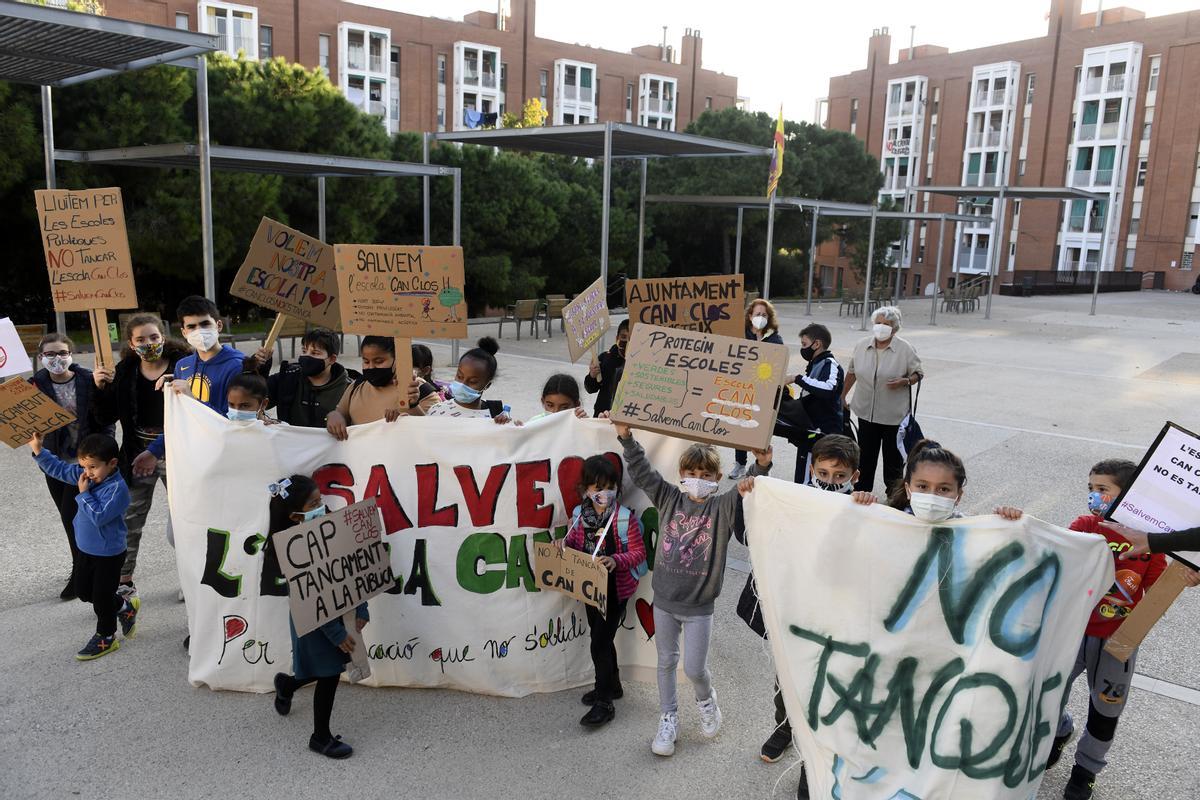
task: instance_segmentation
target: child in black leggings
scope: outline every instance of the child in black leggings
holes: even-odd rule
[[[345,759],[353,753],[352,747],[330,732],[330,719],[339,678],[355,647],[362,646],[360,637],[350,635],[340,617],[332,620],[303,636],[297,637],[294,623],[289,617],[293,657],[293,676],[278,672],[273,680],[276,692],[274,707],[281,716],[290,713],[293,696],[297,689],[311,682],[316,683],[313,703],[314,727],[309,743],[310,750],[335,759]],[[307,476],[294,475],[273,485],[270,506],[270,534],[281,531],[323,515],[326,510],[316,483]],[[356,608],[356,635],[361,632],[369,618],[366,604]],[[269,535],[264,555],[269,561],[278,559]],[[274,569],[278,574],[278,567],[267,563],[263,569]]]

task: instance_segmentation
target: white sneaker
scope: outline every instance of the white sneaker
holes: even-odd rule
[[[739,479],[747,474],[748,470],[745,465],[737,464],[735,466],[728,475],[728,479],[735,480]]]
[[[652,743],[651,748],[653,753],[660,756],[672,756],[675,750],[675,743],[677,736],[677,717],[675,713],[661,715],[657,733]]]
[[[713,689],[709,698],[701,701],[697,701],[703,735],[708,738],[713,738],[718,734],[722,721],[722,715],[718,705],[715,689]]]

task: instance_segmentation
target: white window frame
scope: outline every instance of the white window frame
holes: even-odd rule
[[[653,73],[643,73],[639,77],[638,125],[673,131],[676,129],[676,114],[678,107],[678,80],[672,77]],[[665,88],[667,84],[671,85],[669,110],[664,109],[663,103],[666,93]],[[652,97],[652,89],[657,82],[658,97]]]
[[[223,51],[232,57],[236,57],[239,49],[244,49],[246,60],[259,61],[259,15],[257,7],[225,2],[221,0],[200,0],[197,5],[198,27],[199,32],[217,35],[217,30],[209,30],[209,9],[225,11],[227,23],[231,20],[234,13],[249,15],[250,43],[246,48],[237,48],[236,43],[231,30],[225,35],[227,44]]]
[[[399,120],[393,120],[390,115],[391,75],[391,55],[392,41],[390,29],[347,21],[338,24],[338,86],[349,101],[366,113],[372,113],[380,119],[389,132],[397,132]],[[351,32],[363,34],[363,68],[350,66],[350,56],[349,39]],[[379,35],[383,40],[380,50],[380,62],[378,71],[371,67],[371,38]],[[351,77],[363,80],[363,95],[360,100],[350,96],[349,85]],[[383,85],[379,101],[371,101],[371,89],[374,82]]]
[[[554,63],[554,85],[552,119],[552,125],[573,124],[583,124],[597,118],[598,68],[595,63],[578,61],[570,59],[556,59]],[[586,100],[583,94],[583,70],[591,70],[591,94]],[[574,69],[574,85],[567,83],[568,71]],[[568,114],[574,123],[565,123]]]
[[[500,78],[503,52],[500,47],[470,41],[460,40],[453,43],[453,89],[454,95],[451,107],[451,130],[458,131],[466,129],[463,117],[466,106],[464,100],[467,93],[475,96],[475,109],[485,113],[500,113],[500,108],[504,101],[504,94],[500,89]],[[468,82],[465,67],[465,54],[467,50],[476,50],[478,60],[477,75],[475,82]],[[493,56],[495,68],[495,85],[486,87],[484,65],[487,55]]]
[[[330,73],[329,68],[329,63],[332,40],[332,34],[322,33],[318,35],[318,66],[324,73],[328,77]],[[324,52],[321,51],[324,47]]]

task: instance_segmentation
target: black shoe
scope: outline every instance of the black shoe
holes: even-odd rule
[[[1077,764],[1073,766],[1070,778],[1065,788],[1063,796],[1064,800],[1088,800],[1092,796],[1096,775]]]
[[[584,694],[581,698],[581,702],[586,705],[592,706],[598,702],[598,695],[594,689]],[[612,695],[612,700],[621,699],[623,696],[623,688],[619,683]]]
[[[782,757],[792,742],[792,735],[790,727],[786,725],[780,725],[762,746],[760,756],[763,761],[769,763],[775,763]]]
[[[1053,742],[1045,767],[1047,771],[1054,766],[1060,759],[1065,747],[1073,736],[1073,730],[1062,736],[1056,736]]]
[[[65,601],[68,600],[76,599],[77,595],[74,578],[73,574],[68,580],[60,593],[60,599]]]
[[[283,673],[277,673],[274,678],[274,684],[276,696],[274,700],[274,707],[278,714],[282,716],[286,716],[290,713],[293,697],[293,693],[289,691],[285,686],[288,676]]]
[[[612,720],[615,716],[615,710],[612,703],[600,701],[593,705],[591,709],[581,718],[580,724],[586,727],[597,728],[606,724]]]
[[[315,734],[310,737],[309,749],[333,759],[344,759],[350,757],[353,752],[353,748],[346,743],[342,742],[340,736],[334,736],[323,741],[317,738]]]
[[[799,782],[797,790],[797,796],[798,800],[808,800],[810,796],[809,791],[805,765],[802,764]]]
[[[97,633],[93,635],[83,649],[76,654],[76,659],[81,661],[94,660],[115,651],[120,647],[119,643],[115,639],[115,634],[110,636],[103,636]]]
[[[128,639],[132,638],[136,635],[137,627],[137,619],[141,603],[140,598],[133,596],[128,599],[122,599],[122,607],[117,616],[119,621],[123,636]]]

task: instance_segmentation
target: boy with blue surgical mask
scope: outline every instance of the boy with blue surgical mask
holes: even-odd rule
[[[234,377],[229,383],[227,394],[227,406],[226,416],[230,421],[243,423],[260,421],[265,424],[279,424],[279,421],[265,415],[269,404],[267,381],[262,376],[252,373],[243,373]]]

